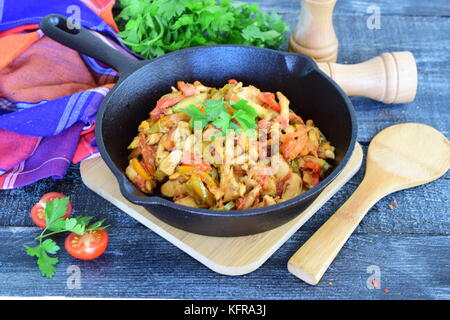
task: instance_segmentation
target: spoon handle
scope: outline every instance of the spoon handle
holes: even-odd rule
[[[293,274],[302,280],[312,285],[316,285],[320,280],[325,272],[347,240],[368,211],[379,199],[383,197],[382,192],[377,192],[377,186],[365,179],[348,200],[342,206],[338,211],[334,213],[328,221],[312,235],[306,243],[292,256],[288,262],[288,270]]]

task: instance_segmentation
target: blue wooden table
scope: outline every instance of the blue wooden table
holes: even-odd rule
[[[47,179],[21,189],[0,191],[0,296],[130,297],[163,298],[260,299],[450,299],[450,173],[430,184],[392,194],[375,205],[369,212],[322,279],[319,285],[312,287],[302,282],[287,271],[286,263],[299,246],[337,210],[355,189],[363,177],[364,168],[269,259],[264,265],[254,272],[244,276],[232,277],[216,274],[86,188],[81,181],[78,165],[73,165],[64,179],[55,181]],[[416,100],[411,104],[387,105],[362,98],[352,98],[357,113],[359,126],[358,139],[366,151],[371,138],[384,127],[403,122],[421,122],[434,127],[450,138],[450,0],[408,0],[402,1],[338,0],[335,11],[334,24],[340,43],[338,63],[357,63],[388,51],[412,51],[416,58],[419,74],[419,86]],[[39,230],[33,225],[28,212],[43,193],[57,190],[71,196],[76,213],[104,218],[110,223],[110,243],[105,255],[93,261],[78,261],[61,250],[56,276],[50,280],[41,276],[32,257],[26,255],[21,245],[32,243]],[[299,11],[299,0],[260,0],[263,9],[278,11],[294,27]],[[370,15],[367,10],[372,5],[379,6],[381,14],[381,29],[368,29],[366,23]],[[79,290],[70,283],[70,273],[79,267],[81,281]],[[367,288],[376,270],[380,272],[380,289]],[[395,199],[399,207],[393,211],[387,206]],[[64,237],[55,238],[62,245]]]

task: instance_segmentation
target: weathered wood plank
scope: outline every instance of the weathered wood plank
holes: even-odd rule
[[[59,255],[58,271],[52,280],[40,276],[34,258],[27,256],[20,246],[32,243],[31,238],[39,233],[37,228],[1,228],[0,230],[0,241],[3,245],[0,261],[0,295],[50,296],[178,298],[248,299],[450,299],[450,279],[448,272],[450,265],[450,236],[430,236],[374,234],[366,235],[356,234],[352,236],[318,286],[313,288],[297,279],[287,271],[286,264],[289,258],[311,233],[307,232],[298,232],[258,270],[245,276],[229,277],[214,273],[149,230],[144,228],[110,228],[110,244],[105,254],[96,260],[84,261],[73,259],[63,250]],[[67,289],[67,281],[69,275],[65,272],[70,265],[79,266],[81,273],[81,289]],[[372,265],[379,266],[381,273],[381,290],[367,289],[366,282],[371,273],[367,273],[367,268]],[[61,244],[64,238],[56,240]],[[383,292],[384,288],[389,289],[388,293]]]
[[[411,51],[415,56],[417,65],[419,82],[417,95],[414,102],[407,104],[388,105],[365,98],[352,98],[358,117],[358,140],[362,143],[368,142],[379,131],[387,126],[402,122],[420,122],[433,126],[449,138],[450,110],[448,106],[450,87],[450,65],[446,62],[450,61],[450,32],[450,19],[446,18],[403,16],[389,16],[383,17],[380,30],[369,30],[366,26],[366,18],[362,16],[353,16],[335,15],[334,23],[340,46],[338,57],[338,63],[357,63],[365,61],[384,52],[397,51]],[[297,17],[289,11],[283,17],[293,25],[297,22]]]
[[[450,17],[450,2],[446,0],[443,1],[439,0],[428,0],[426,1],[418,0],[398,1],[380,0],[375,1],[371,0],[338,0],[336,6],[336,12],[339,14],[346,14],[350,15],[357,14],[367,15],[367,8],[371,6],[378,6],[382,15],[422,16],[435,16]]]
[[[420,122],[433,126],[449,138],[450,111],[448,107],[448,103],[450,88],[450,66],[445,62],[450,60],[450,53],[448,49],[450,45],[450,34],[444,30],[450,30],[450,19],[414,17],[401,17],[393,16],[384,18],[381,30],[368,30],[365,26],[365,21],[358,20],[358,17],[337,17],[337,30],[340,40],[340,48],[338,60],[342,63],[354,63],[364,61],[383,52],[407,50],[413,52],[416,59],[419,78],[419,85],[415,101],[409,104],[397,105],[387,105],[364,98],[352,98],[358,117],[358,141],[367,142],[380,130],[390,125],[402,122]],[[352,25],[352,32],[346,31],[348,24]],[[346,24],[344,20],[351,21]]]
[[[345,38],[342,44],[342,59],[348,62],[360,62],[383,51],[407,49],[415,52],[419,70],[419,85],[418,96],[413,103],[401,105],[387,105],[362,98],[352,98],[357,111],[359,128],[358,137],[360,142],[367,144],[374,135],[385,127],[402,122],[421,122],[431,125],[449,136],[450,110],[447,106],[450,96],[450,66],[444,62],[450,60],[450,53],[448,49],[450,42],[450,33],[444,31],[450,29],[450,19],[435,18],[398,17],[393,16],[386,19],[388,24],[387,28],[377,31],[370,31],[374,38],[367,37],[368,31],[363,29],[364,22],[355,23],[356,31],[351,33],[344,33]],[[0,203],[9,210],[0,210],[0,224],[9,225],[29,225],[30,221],[27,212],[34,202],[45,192],[57,190],[71,194],[77,209],[81,214],[92,210],[120,225],[135,225],[133,221],[103,200],[97,197],[82,185],[76,169],[72,168],[67,177],[61,181],[48,180],[19,190],[3,191],[0,195]],[[399,193],[398,200],[402,205],[402,210],[395,210],[396,217],[400,216],[402,222],[389,223],[389,219],[383,219],[384,215],[369,215],[366,219],[379,226],[375,228],[363,222],[362,226],[367,226],[367,230],[389,232],[424,232],[437,233],[448,232],[448,219],[445,215],[448,211],[448,180],[440,180],[430,185]],[[319,211],[314,219],[334,212],[352,190],[351,186],[356,184],[357,177],[339,193],[323,210]],[[409,30],[401,41],[404,47],[397,44],[403,30]],[[417,221],[416,227],[412,227],[403,221]],[[386,203],[380,202],[381,209],[387,209]],[[420,213],[425,205],[428,209]],[[345,19],[359,19],[347,17]],[[406,212],[404,216],[399,212]],[[421,213],[421,218],[416,217]],[[387,43],[386,48],[382,46]]]
[[[390,233],[431,234],[450,235],[450,192],[449,194],[450,173],[447,173],[444,177],[429,184],[395,193],[377,203],[363,220],[357,231],[363,233],[377,232]],[[59,191],[71,196],[74,207],[74,214],[83,215],[93,215],[99,219],[105,218],[111,225],[119,227],[132,227],[141,225],[126,214],[85,187],[80,178],[79,167],[74,165],[70,169],[65,178],[61,180],[46,179],[32,185],[19,189],[2,191],[0,195],[0,225],[9,226],[32,226],[33,224],[29,215],[29,210],[42,194],[52,191]],[[315,230],[326,221],[329,216],[339,208],[356,188],[363,177],[364,169],[362,168],[338,193],[303,226],[302,230]],[[390,211],[388,204],[394,199],[398,200],[399,208]],[[367,146],[363,147],[365,154],[367,151]]]
[[[448,213],[450,210],[450,201],[449,184],[450,172],[447,172],[443,177],[428,184],[397,192],[386,197],[375,204],[362,221],[355,232],[364,233],[375,233],[436,234],[450,234],[450,217]],[[316,230],[343,204],[357,187],[363,178],[365,170],[364,164],[357,174],[320,210],[303,226],[302,230]],[[387,204],[392,204],[395,198],[399,206],[392,211]],[[367,154],[367,146],[363,146],[364,154]],[[365,165],[365,157],[363,161]]]
[[[16,189],[0,191],[0,225],[7,226],[29,226],[33,225],[32,221],[29,214],[31,207],[37,202],[42,195],[48,192],[57,191],[69,195],[73,204],[73,214],[82,215],[92,215],[99,218],[106,218],[108,222],[114,225],[131,227],[140,225],[140,224],[105,200],[91,191],[83,184],[79,171],[79,165],[72,165],[64,178],[59,180],[45,179],[31,185]]]
[[[450,89],[450,65],[446,62],[450,61],[450,53],[448,49],[450,45],[450,19],[445,17],[450,16],[450,1],[354,1],[338,0],[334,15],[334,25],[339,42],[338,63],[359,63],[385,52],[394,51],[412,51],[416,59],[419,75],[419,85],[416,100],[410,104],[398,105],[389,105],[363,98],[352,98],[358,117],[359,123],[358,138],[361,143],[366,143],[380,130],[390,125],[402,122],[419,122],[431,125],[449,136],[450,111],[447,107]],[[286,0],[276,1],[261,1],[263,9],[279,11],[292,28],[297,24],[300,7],[299,1]],[[381,9],[381,29],[369,30],[366,25],[369,15],[365,12],[370,5],[378,5]]]
[[[335,7],[334,14],[337,15],[370,15],[367,11],[369,7],[376,6],[380,8],[381,15],[385,16],[390,15],[413,16],[433,16],[450,17],[450,2],[447,0],[429,0],[425,1],[421,0],[396,1],[384,0],[338,0]],[[275,11],[281,14],[290,13],[298,14],[300,9],[300,0],[265,0],[259,1],[251,0],[245,2],[259,2],[262,9],[269,11]]]
[[[209,270],[89,190],[82,184],[77,166],[72,166],[64,179],[55,181],[47,179],[21,189],[0,191],[0,225],[13,226],[32,226],[29,210],[42,194],[51,191],[59,191],[71,195],[76,214],[91,215],[107,219],[110,224],[111,243],[105,256],[90,262],[77,261],[61,251],[57,275],[54,279],[47,279],[40,276],[33,258],[26,256],[20,246],[31,241],[38,228],[0,227],[0,240],[3,244],[0,257],[0,295],[16,295],[39,296],[43,295],[137,297],[252,299],[306,299],[310,298],[339,299],[450,299],[450,278],[448,274],[450,258],[450,196],[449,189],[450,173],[430,184],[396,193],[381,201],[370,211],[317,287],[311,288],[290,274],[285,267],[289,258],[298,248],[348,197],[362,179],[363,169],[258,270],[246,276],[226,278]],[[419,72],[419,88],[416,100],[412,104],[398,105],[387,105],[362,98],[352,98],[358,117],[358,140],[366,145],[377,132],[392,124],[414,121],[431,125],[450,137],[450,111],[447,104],[450,99],[450,17],[450,0],[375,1],[371,0],[338,0],[335,11],[334,24],[340,42],[339,63],[355,63],[364,61],[383,52],[409,50],[415,54]],[[293,28],[296,24],[300,6],[298,0],[259,0],[262,9],[279,11]],[[381,287],[390,289],[389,293],[366,289],[367,269],[371,264],[381,267]],[[82,290],[68,290],[66,268],[72,264],[79,265],[82,273]],[[381,30],[370,30],[366,28],[367,8],[375,4],[381,8]],[[391,211],[386,204],[395,199],[399,202],[399,208]]]

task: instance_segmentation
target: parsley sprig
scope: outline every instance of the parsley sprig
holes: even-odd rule
[[[196,129],[203,129],[210,123],[222,130],[222,134],[224,137],[229,129],[239,132],[242,130],[247,131],[252,130],[257,128],[256,118],[258,117],[258,114],[252,106],[248,104],[248,101],[242,99],[236,102],[221,100],[208,100],[201,106],[202,110],[193,104],[179,110],[189,115],[193,124]],[[236,120],[237,124],[231,120]]]
[[[98,221],[89,225],[90,221],[94,218],[92,216],[68,218],[64,220],[63,218],[67,210],[69,199],[69,197],[59,199],[55,199],[46,203],[44,214],[46,219],[46,228],[42,231],[40,235],[35,238],[40,243],[36,246],[32,247],[25,245],[24,246],[28,255],[36,257],[38,266],[42,274],[50,278],[55,274],[56,270],[55,266],[59,261],[57,257],[50,255],[55,255],[60,249],[60,248],[53,239],[43,239],[55,234],[65,232],[73,232],[82,236],[87,231],[91,231],[104,229],[108,226],[103,226],[104,219]]]
[[[250,4],[238,1],[224,0],[119,0],[121,10],[116,18],[120,31],[119,35],[124,43],[132,50],[147,58],[153,58],[172,51],[194,46],[216,44],[240,44],[274,48],[280,47],[286,40],[285,34],[289,30],[289,26],[277,13],[268,13],[258,9],[258,3]]]

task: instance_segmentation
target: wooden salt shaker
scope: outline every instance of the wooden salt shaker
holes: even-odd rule
[[[299,20],[297,26],[292,33],[289,40],[289,50],[305,54],[313,58],[318,62],[336,62],[338,50],[338,41],[334,30],[332,18],[333,18],[333,12],[336,0],[300,0],[301,4],[301,8]]]

